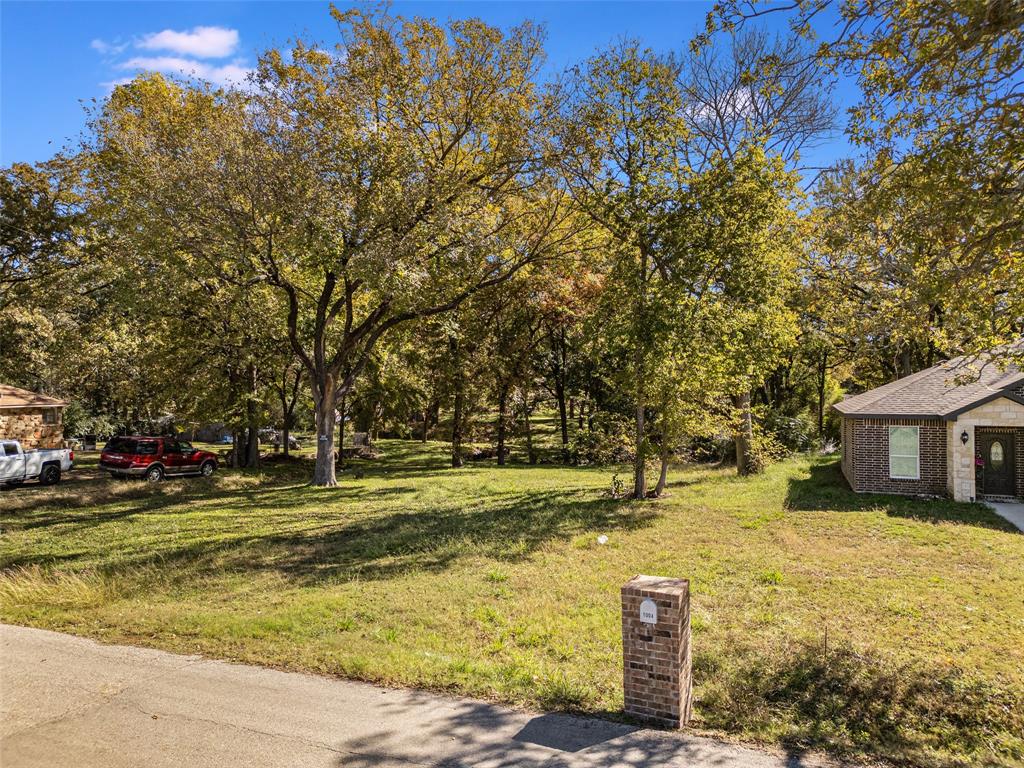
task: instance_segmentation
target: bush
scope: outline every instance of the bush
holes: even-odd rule
[[[630,462],[635,454],[635,445],[631,431],[631,424],[628,419],[617,414],[599,413],[594,416],[591,428],[578,431],[569,444],[570,461],[580,465],[598,465]]]
[[[778,443],[790,451],[806,452],[814,448],[816,428],[806,416],[790,417],[775,413],[769,412],[764,420],[763,428],[766,433],[771,434]]]
[[[88,412],[85,406],[78,401],[71,401],[65,409],[63,415],[63,429],[66,437],[81,437],[87,435],[108,436],[118,431],[118,424],[114,417],[107,414],[95,414]]]
[[[735,456],[735,442],[729,434],[720,434],[709,437],[693,437],[689,443],[688,448],[689,457],[694,461],[703,463],[733,460]]]
[[[756,474],[761,472],[770,465],[786,457],[791,452],[777,437],[773,432],[767,431],[762,425],[755,425],[753,439],[748,459],[748,474]]]

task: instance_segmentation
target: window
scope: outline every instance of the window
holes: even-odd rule
[[[104,447],[104,452],[132,454],[135,454],[137,449],[137,441],[129,438],[120,437],[116,437],[109,440]]]
[[[55,425],[60,422],[58,409],[44,409],[42,412],[43,425]]]
[[[991,445],[990,450],[990,462],[992,469],[998,471],[1002,470],[1005,461],[1003,443],[998,440],[994,440]]]
[[[920,478],[920,455],[919,426],[889,426],[889,475],[891,479],[912,479],[916,480]]]

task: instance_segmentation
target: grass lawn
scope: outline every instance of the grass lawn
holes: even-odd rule
[[[612,469],[477,465],[451,471],[444,443],[384,441],[384,458],[348,469],[338,490],[307,487],[308,463],[278,463],[261,471],[223,471],[210,480],[172,480],[157,486],[101,478],[87,467],[57,488],[24,487],[1,495],[0,619],[103,639],[281,667],[457,692],[540,708],[615,714],[622,707],[619,586],[636,573],[689,577],[693,589],[695,728],[798,751],[810,748],[925,765],[1013,764],[1024,760],[1024,537],[981,506],[852,494],[844,488],[834,459],[795,458],[754,479],[738,479],[726,468],[676,467],[668,499],[640,504],[608,497]]]

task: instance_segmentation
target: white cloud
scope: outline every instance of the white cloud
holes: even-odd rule
[[[244,66],[239,61],[218,66],[188,58],[171,56],[157,56],[155,57],[135,57],[117,65],[121,69],[159,72],[165,74],[187,77],[193,77],[208,81],[218,86],[238,86],[244,84],[246,76],[253,70]]]
[[[132,44],[136,49],[158,52],[151,55],[141,55],[119,60],[120,56],[130,46],[116,38],[113,42],[98,38],[91,41],[89,46],[107,59],[107,65],[117,70],[159,72],[170,76],[201,79],[222,87],[244,87],[246,79],[252,70],[247,66],[244,58],[238,56],[216,63],[202,59],[227,59],[240,47],[238,30],[214,26],[196,26],[190,30],[180,31],[168,29],[136,37]],[[112,77],[101,85],[108,90],[127,82],[132,78]]]
[[[128,47],[127,44],[116,43],[112,43],[99,39],[93,39],[89,46],[103,55],[116,55],[122,52]]]
[[[137,48],[148,50],[164,50],[176,53],[204,58],[224,58],[234,53],[239,43],[239,35],[237,30],[220,27],[206,26],[196,26],[190,31],[178,31],[169,29],[145,35],[135,44]]]

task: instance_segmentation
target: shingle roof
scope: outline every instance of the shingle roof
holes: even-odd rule
[[[0,384],[0,409],[13,408],[63,407],[68,404],[64,401],[8,385]]]
[[[983,359],[959,357],[863,393],[846,398],[833,406],[836,411],[845,416],[876,417],[925,417],[953,419],[960,413],[988,400],[1003,396],[1024,401],[1015,390],[1017,384],[1024,384],[1024,372],[1011,362],[1002,369],[996,363],[1000,353],[994,352]],[[968,377],[967,383],[957,383],[958,377]],[[972,370],[972,364],[981,370]]]

